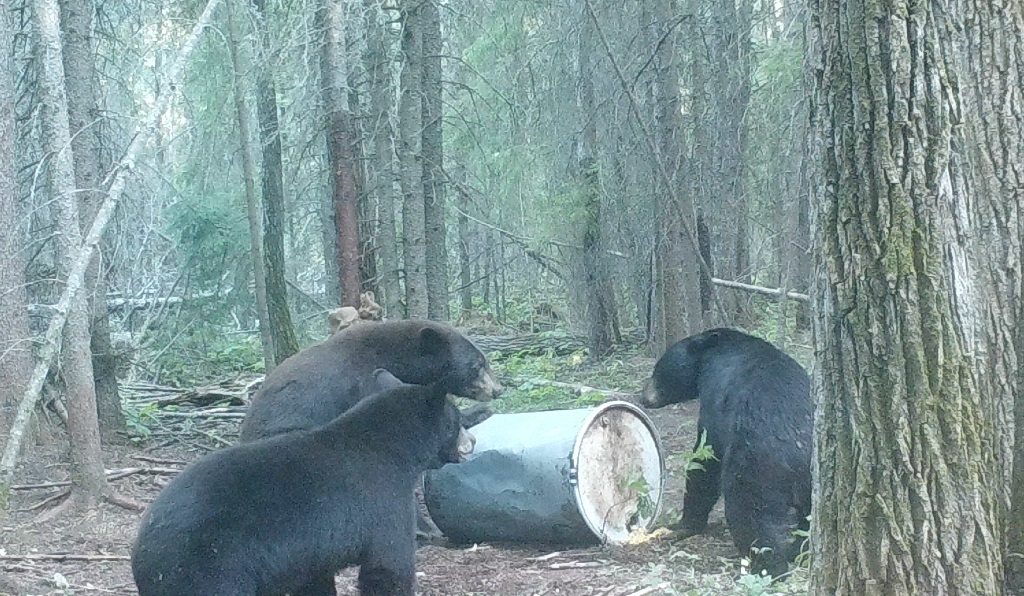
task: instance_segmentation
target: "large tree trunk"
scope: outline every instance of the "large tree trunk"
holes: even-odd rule
[[[265,370],[267,374],[274,368],[274,348],[268,311],[266,282],[262,246],[262,225],[259,201],[255,191],[256,155],[252,140],[253,123],[251,114],[245,100],[244,73],[248,71],[243,64],[239,49],[243,39],[234,16],[235,3],[229,3],[227,13],[229,33],[229,46],[234,73],[233,91],[240,136],[240,145],[242,153],[243,177],[246,199],[246,211],[250,236],[250,258],[253,266],[257,311]]]
[[[263,51],[262,56],[264,63],[257,67],[257,118],[259,122],[263,161],[262,166],[262,192],[264,211],[264,254],[266,270],[267,299],[268,313],[273,341],[275,362],[279,363],[298,351],[298,345],[291,319],[287,296],[284,239],[286,220],[283,178],[282,152],[277,105],[276,89],[273,77],[273,64],[267,20],[268,16],[264,0],[254,0],[259,16],[257,23]]]
[[[347,73],[345,66],[346,51],[343,0],[326,0],[321,8],[324,39],[321,49],[321,69],[323,100],[327,118],[327,144],[338,246],[338,266],[343,306],[358,307],[361,291],[359,225],[357,205],[359,192],[358,187],[354,117],[349,107],[346,91]]]
[[[74,162],[75,182],[78,191],[81,226],[84,233],[90,227],[103,197],[103,178],[110,165],[105,159],[99,132],[100,115],[97,93],[98,86],[92,37],[94,7],[92,0],[66,0],[60,3],[64,49],[63,58],[67,88],[68,113]],[[90,340],[99,422],[102,435],[108,440],[115,439],[116,434],[125,430],[126,422],[119,396],[116,375],[117,358],[110,341],[109,314],[106,302],[107,278],[102,249],[94,256],[87,273],[86,282],[90,313]]]
[[[12,14],[5,6],[0,8],[0,321],[4,322],[0,327],[0,436],[8,436],[19,394],[27,383],[31,370],[31,348],[27,302],[24,280],[25,255],[23,250],[26,245],[21,226],[22,218],[18,207],[14,149],[16,138],[14,111],[15,99],[15,82],[13,53],[14,33]],[[4,507],[0,497],[0,510]]]
[[[428,315],[431,319],[445,321],[449,319],[448,270],[447,256],[445,214],[445,182],[443,165],[442,96],[442,65],[443,39],[438,3],[426,0],[420,7],[419,12],[422,35],[422,79],[421,83],[423,132],[422,138],[425,239],[425,266],[427,290]]]
[[[53,203],[59,279],[66,282],[83,243],[76,197],[73,157],[67,149],[71,144],[59,23],[59,10],[56,0],[37,0],[33,4],[38,34],[37,58],[40,66],[39,81],[40,118],[43,130],[43,141],[51,160],[47,167],[48,184]],[[107,491],[107,483],[102,462],[91,354],[89,347],[89,309],[86,293],[80,292],[69,304],[61,357],[61,376],[66,393],[71,470],[72,493],[78,505],[94,506]]]
[[[597,37],[594,19],[589,14],[584,1],[581,5],[581,28],[578,41],[576,106],[578,115],[582,122],[582,131],[576,143],[576,178],[582,204],[582,239],[583,253],[582,257],[583,289],[585,300],[589,350],[592,358],[603,358],[611,348],[611,315],[607,300],[608,287],[601,235],[601,192],[596,154],[597,148],[596,103],[594,95],[594,71]]]
[[[401,96],[399,108],[400,165],[403,196],[403,214],[402,229],[403,233],[406,312],[409,317],[427,318],[428,314],[426,264],[422,140],[422,22],[420,0],[402,2],[403,25],[402,42],[403,63],[401,75]]]
[[[1005,514],[1007,552],[1003,554],[1009,593],[1024,593],[1024,330],[1024,289],[1022,285],[1022,239],[1024,235],[1024,58],[1024,15],[1019,4],[1007,5],[1000,2],[962,2],[965,37],[960,54],[963,73],[964,113],[970,137],[966,145],[973,171],[977,259],[986,305],[980,312],[988,357],[982,385],[993,396],[995,441],[992,453],[1001,466],[1009,509]]]
[[[974,189],[967,157],[953,35],[964,25],[955,7],[924,3],[908,5],[844,3],[813,0],[808,57],[816,75],[813,118],[821,173],[812,206],[817,246],[814,331],[818,348],[814,392],[818,397],[815,436],[812,593],[826,595],[999,594],[1001,579],[998,484],[1004,481],[991,451],[993,396],[979,380],[976,329],[982,308],[969,252],[970,193]]]
[[[667,31],[674,18],[676,3],[672,0],[658,0],[652,9],[651,22],[641,23],[646,30],[649,47],[656,48],[653,61],[655,73],[653,95],[658,153],[676,192],[670,193],[661,177],[657,177],[655,214],[658,225],[657,244],[654,252],[657,312],[656,353],[660,354],[670,345],[702,327],[703,315],[700,304],[699,281],[699,256],[692,241],[685,237],[683,220],[695,221],[695,207],[692,193],[680,186],[684,136],[680,108],[679,71],[677,45],[679,35],[674,31]]]
[[[381,22],[383,16],[378,0],[364,0],[364,9],[367,15],[367,49],[365,60],[369,82],[370,104],[369,131],[373,140],[374,154],[369,161],[368,174],[368,188],[376,198],[378,223],[378,267],[385,315],[391,318],[402,318],[404,314],[400,279],[401,259],[396,230],[395,211],[395,159],[393,143],[394,131],[391,118],[394,96],[391,68],[391,42],[388,29]]]

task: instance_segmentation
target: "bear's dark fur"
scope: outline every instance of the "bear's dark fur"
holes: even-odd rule
[[[788,571],[788,563],[799,553],[800,543],[792,531],[806,528],[811,504],[811,455],[814,407],[810,395],[808,374],[796,361],[764,340],[730,329],[714,329],[676,342],[659,360],[640,400],[650,408],[695,399],[700,401],[697,445],[704,431],[717,459],[703,462],[704,469],[689,473],[680,530],[685,536],[701,533],[720,494],[724,496],[726,520],[741,556],[753,556],[753,569],[778,576]]]
[[[415,554],[413,485],[424,470],[464,459],[467,450],[457,408],[447,399],[444,382],[429,386],[405,385],[381,370],[374,382],[383,389],[324,426],[230,447],[208,455],[191,464],[164,489],[145,513],[132,553],[132,571],[141,596],[250,595],[334,596],[334,572],[349,565],[360,565],[358,582],[362,594],[413,595]]]
[[[373,385],[372,372],[378,368],[387,369],[403,382],[419,384],[432,383],[444,374],[447,393],[486,401],[498,395],[502,389],[482,352],[468,339],[452,327],[433,321],[411,319],[385,322],[368,322],[347,328],[285,360],[269,374],[253,398],[241,427],[241,440],[246,441],[325,424],[350,408],[367,395]]]

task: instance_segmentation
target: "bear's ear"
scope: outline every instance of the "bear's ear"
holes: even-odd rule
[[[420,348],[423,353],[433,355],[438,355],[446,353],[448,349],[448,342],[444,335],[437,330],[431,327],[423,327],[420,331]]]
[[[374,381],[378,391],[382,391],[392,389],[404,385],[404,383],[387,370],[382,368],[378,368],[373,371],[373,374]]]

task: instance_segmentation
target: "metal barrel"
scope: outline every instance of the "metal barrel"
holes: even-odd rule
[[[622,543],[633,529],[649,529],[660,509],[665,470],[659,435],[649,418],[639,407],[624,401],[612,401],[593,408],[495,415],[471,429],[477,441],[474,453],[465,463],[447,465],[426,475],[425,496],[430,514],[441,531],[454,543],[501,542],[568,544]]]

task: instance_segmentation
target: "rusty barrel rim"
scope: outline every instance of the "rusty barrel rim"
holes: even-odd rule
[[[617,543],[624,542],[629,533],[627,528],[624,535],[618,536],[614,539],[610,536],[606,524],[599,519],[594,519],[594,512],[589,510],[588,495],[583,494],[583,483],[578,481],[580,457],[586,440],[594,425],[611,410],[624,410],[635,417],[645,427],[653,445],[657,463],[658,480],[656,486],[651,486],[651,491],[655,496],[652,513],[641,526],[645,530],[649,530],[655,523],[661,513],[664,489],[667,479],[665,459],[659,432],[650,417],[637,405],[621,400],[614,400],[597,405],[583,422],[576,436],[570,456],[571,476],[575,477],[572,487],[572,495],[581,517],[589,529],[604,543],[610,542]],[[642,458],[648,453],[641,451],[637,454]]]

